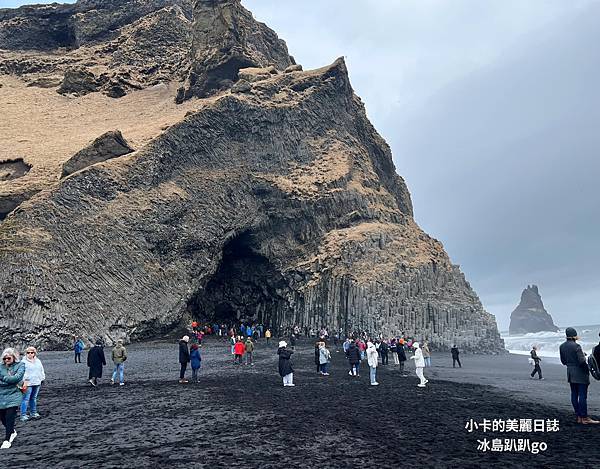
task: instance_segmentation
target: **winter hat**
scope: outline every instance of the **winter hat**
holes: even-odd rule
[[[574,328],[570,327],[568,327],[567,329],[566,327],[565,333],[567,338],[571,338],[578,339],[577,332]]]
[[[282,347],[286,347],[287,345],[288,344],[284,341],[280,341],[279,344],[280,349]]]
[[[182,338],[182,340],[186,342],[186,343],[189,342],[189,337],[188,335],[184,335]]]

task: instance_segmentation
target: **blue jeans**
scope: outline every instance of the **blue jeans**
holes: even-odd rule
[[[37,413],[37,398],[41,385],[36,385],[34,386],[28,386],[27,390],[23,396],[20,409],[21,416],[25,416],[27,414],[28,406],[31,415]]]
[[[124,369],[124,365],[125,364],[121,363],[119,364],[115,364],[114,370],[112,376],[112,381],[116,381],[117,373],[119,373],[119,382],[122,383],[124,382],[124,376],[123,378]]]
[[[583,418],[588,417],[587,406],[587,398],[588,384],[570,383],[571,391],[571,401],[574,409],[577,416]]]
[[[424,357],[425,365],[427,367],[431,367],[431,358],[429,357]]]
[[[375,383],[376,381],[376,367],[369,367],[370,369],[370,381],[371,383]]]
[[[327,373],[328,371],[328,367],[329,363],[323,363],[325,364],[320,364],[320,371],[323,373]]]

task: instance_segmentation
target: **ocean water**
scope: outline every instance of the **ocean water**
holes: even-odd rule
[[[547,332],[529,333],[521,335],[509,335],[507,331],[501,331],[501,337],[504,339],[505,347],[510,353],[522,355],[529,355],[531,348],[534,343],[538,348],[538,355],[542,357],[548,357],[559,358],[559,347],[565,340],[565,327],[559,326],[559,332]],[[600,342],[599,331],[600,333],[600,325],[593,325],[589,326],[574,326],[580,338],[578,342],[581,346],[584,352],[589,354],[593,348]]]

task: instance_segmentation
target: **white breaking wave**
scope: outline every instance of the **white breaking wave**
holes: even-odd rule
[[[564,328],[557,332],[548,332],[530,333],[518,335],[509,335],[505,332],[501,334],[504,340],[506,349],[511,353],[521,355],[528,355],[533,345],[536,345],[538,355],[542,357],[550,357],[559,358],[559,346],[565,341],[565,337]],[[598,330],[600,330],[600,326],[590,326],[581,329],[578,333],[581,338],[578,342],[581,346],[585,353],[591,353],[594,346],[598,344]]]

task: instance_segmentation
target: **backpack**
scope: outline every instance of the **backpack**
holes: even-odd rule
[[[592,354],[587,359],[588,366],[590,373],[594,379],[599,380],[600,380],[600,370],[599,365],[592,352]]]

